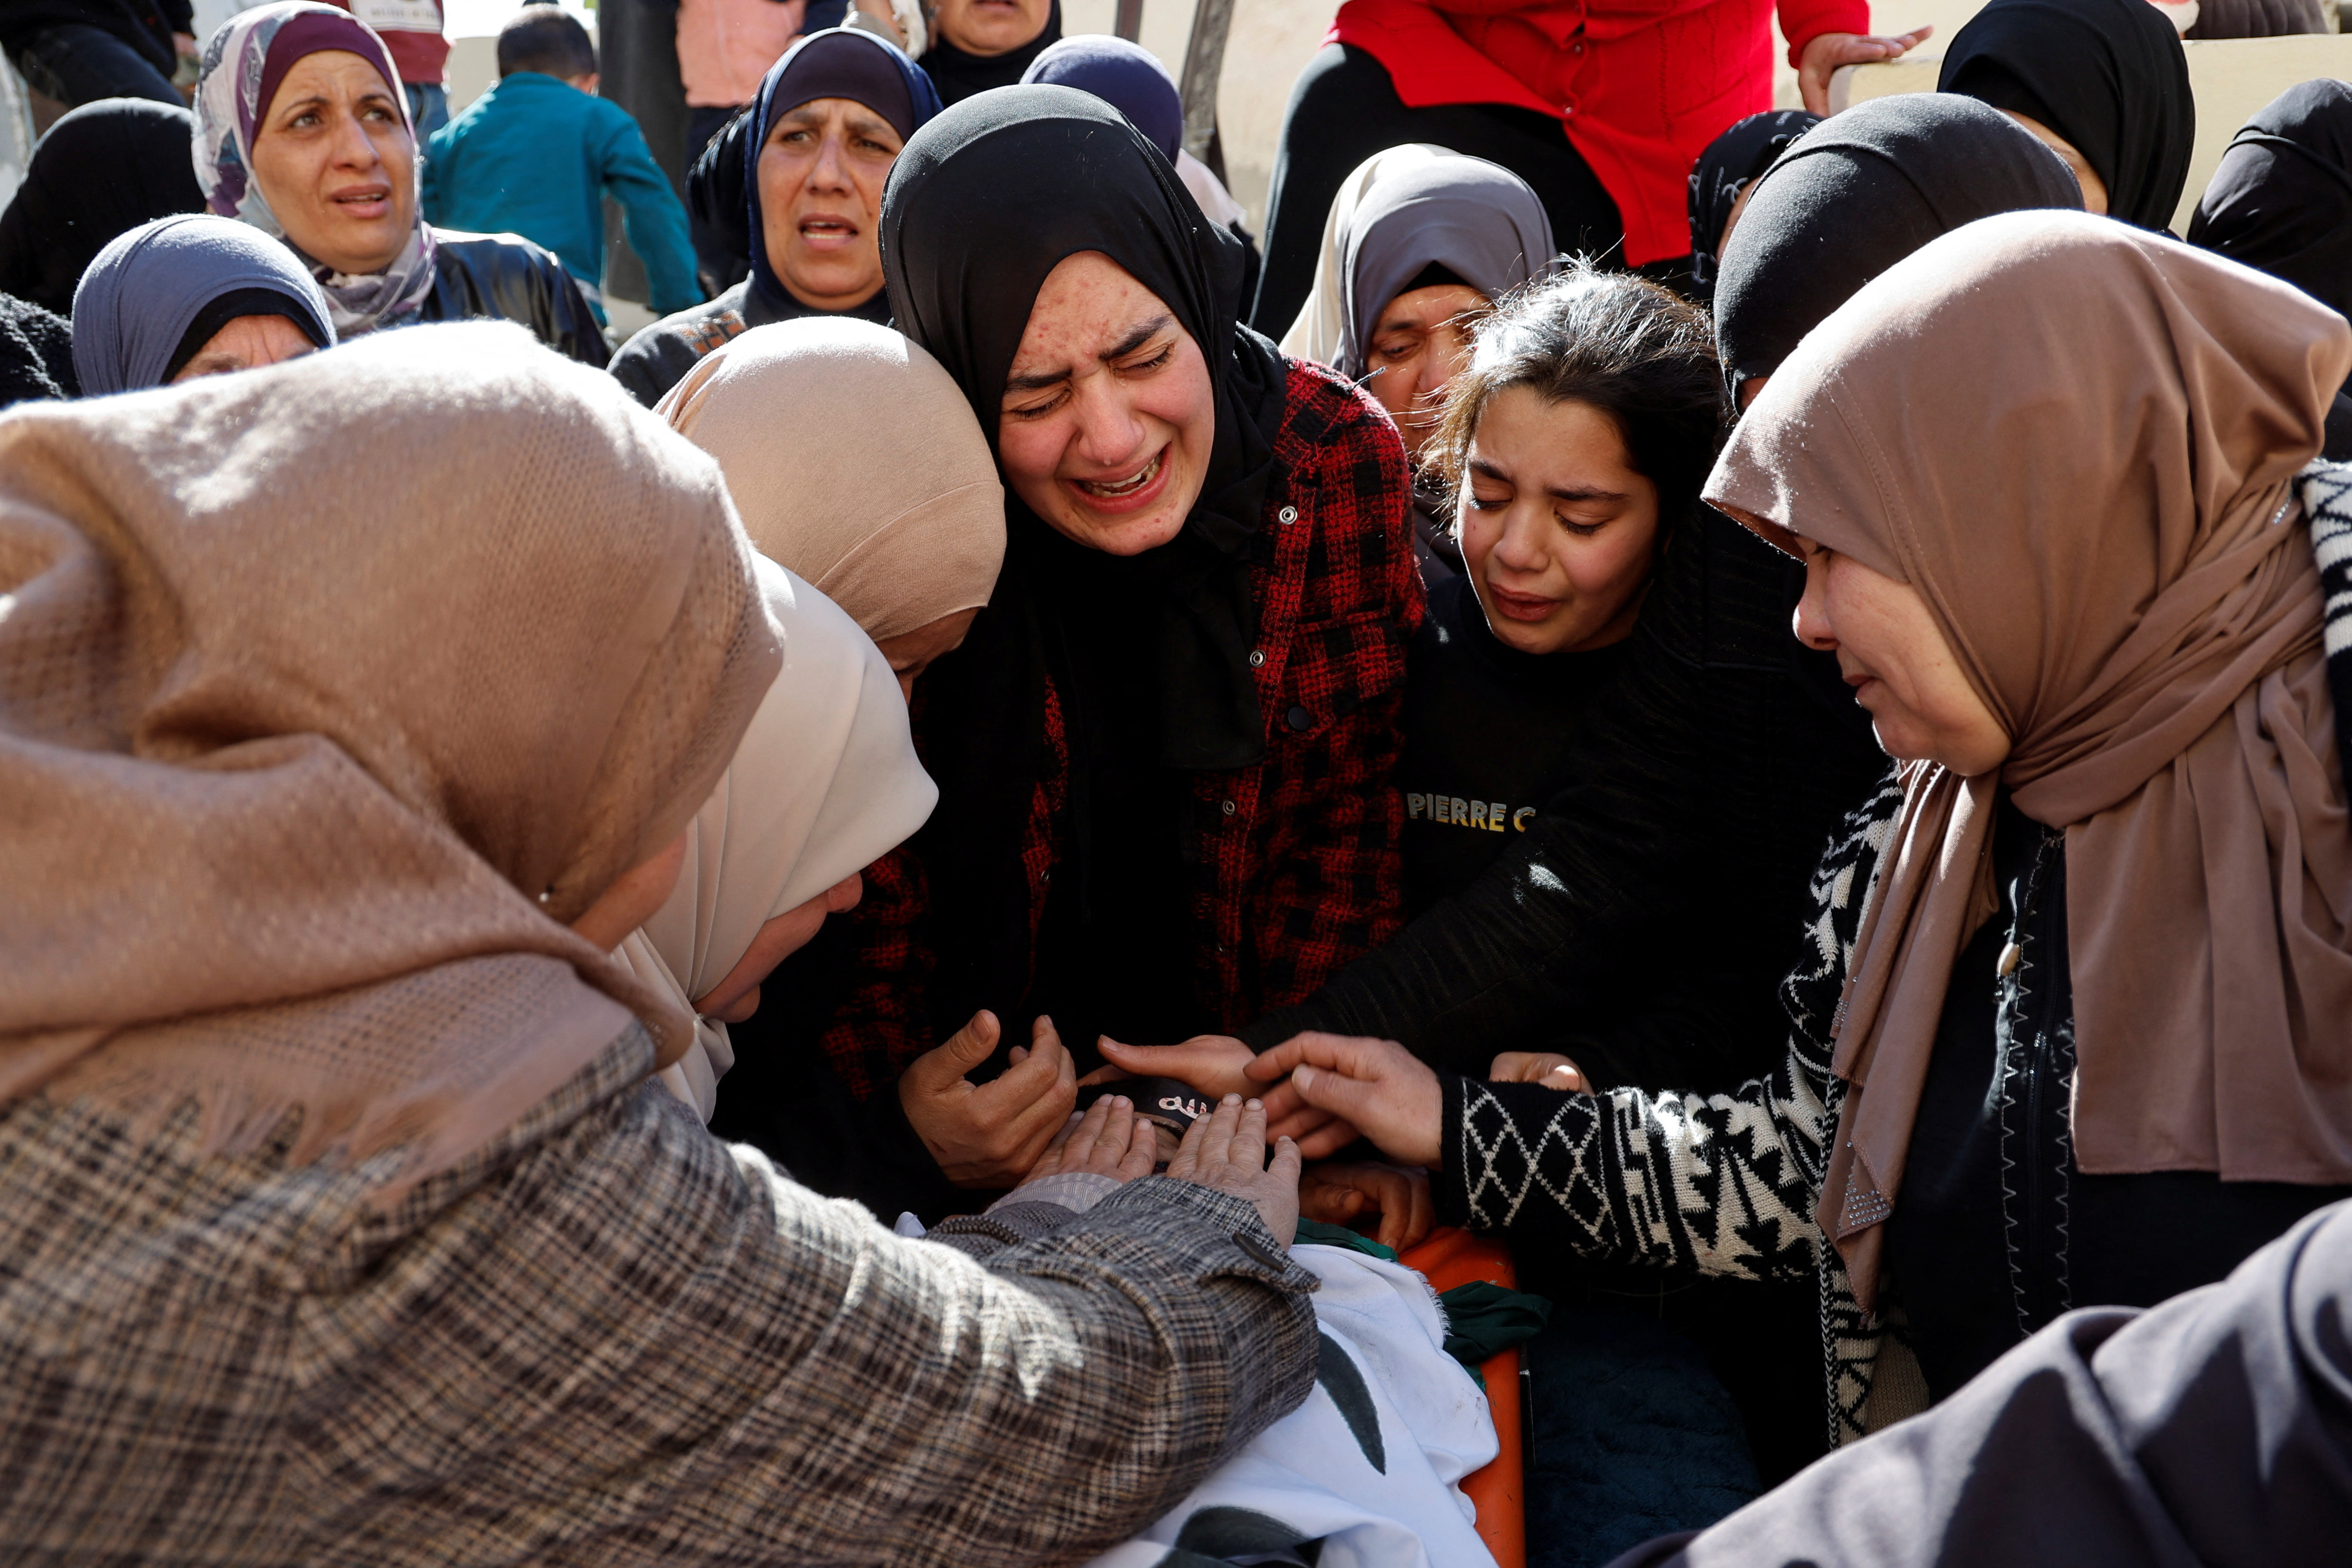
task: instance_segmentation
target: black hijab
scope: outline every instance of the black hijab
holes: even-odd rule
[[[2294,285],[2341,314],[2352,315],[2352,85],[2328,78],[2298,83],[2250,119],[2226,151],[2189,225],[2188,240]],[[2347,378],[2328,417],[2324,455],[2338,462],[2352,458],[2352,378]]]
[[[2340,314],[2352,314],[2352,84],[2324,78],[2297,84],[2252,117],[2228,147],[2189,226],[2189,241],[2297,286]]]
[[[1047,48],[1063,38],[1060,0],[1053,0],[1045,24],[1040,33],[1026,44],[1000,55],[984,57],[970,54],[937,37],[918,62],[932,79],[944,104],[951,106],[981,91],[1020,84],[1030,65]]]
[[[2107,185],[2109,216],[2148,229],[2167,229],[2179,205],[2189,166],[2195,131],[2195,106],[2183,50],[2171,24],[2144,0],[1992,0],[1954,37],[1939,72],[1938,91],[1961,94],[2041,121],[2074,147]]]
[[[1688,180],[1688,212],[1691,243],[1693,284],[1704,297],[1713,284],[1718,263],[1716,253],[1723,229],[1742,190],[1807,132],[1822,122],[1822,117],[1800,110],[1772,110],[1750,115],[1735,123],[1708,145],[1695,165]]]
[[[2082,207],[2079,184],[2056,153],[2002,114],[1971,98],[1945,94],[1906,94],[1865,100],[1806,133],[1761,175],[1719,266],[1715,298],[1717,344],[1734,398],[1741,383],[1773,373],[1806,334],[1874,278],[1938,236],[1985,216],[2015,210]]]
[[[70,314],[75,287],[92,258],[113,238],[156,218],[205,210],[191,156],[194,121],[188,110],[140,99],[107,99],[87,103],[61,116],[37,144],[21,184],[0,220],[0,289],[60,315]]]
[[[1271,342],[1240,324],[1241,243],[1205,219],[1164,158],[1108,103],[1070,88],[1032,84],[952,105],[909,141],[885,186],[879,237],[894,321],[937,357],[961,387],[993,445],[1005,382],[1038,289],[1055,265],[1077,252],[1101,251],[1162,300],[1205,353],[1215,385],[1215,432],[1201,495],[1174,542],[1129,559],[1081,548],[1049,528],[1007,487],[1008,555],[994,593],[962,647],[925,676],[920,729],[927,764],[942,788],[940,808],[918,840],[931,883],[945,1022],[976,1005],[1009,1011],[1029,987],[1028,888],[1018,848],[1045,760],[1027,748],[1043,729],[1047,679],[1061,705],[1069,756],[1066,873],[1053,896],[1083,933],[1131,935],[1180,970],[1192,774],[1248,765],[1265,755],[1264,724],[1248,658],[1256,623],[1246,568],[1263,552],[1262,510],[1274,467],[1271,439],[1285,409],[1286,367]]]

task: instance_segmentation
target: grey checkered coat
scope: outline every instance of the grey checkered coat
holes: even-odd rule
[[[1134,1183],[1085,1215],[1032,1204],[945,1226],[926,1242],[895,1238],[856,1205],[815,1197],[746,1151],[719,1144],[646,1076],[652,1047],[634,1026],[590,1068],[482,1151],[383,1212],[366,1201],[367,1173],[287,1165],[283,1143],[247,1156],[202,1154],[193,1109],[147,1131],[85,1103],[33,1099],[0,1111],[0,1562],[285,1564],[1050,1564],[1084,1560],[1149,1522],[1312,1388],[1316,1344],[1307,1273],[1291,1265],[1244,1202],[1164,1178]]]

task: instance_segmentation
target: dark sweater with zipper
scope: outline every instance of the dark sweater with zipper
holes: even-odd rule
[[[1583,1037],[1567,1049],[1596,1083],[1644,1082],[1726,1090],[1774,1065],[1786,1043],[1775,987],[1802,954],[1809,874],[1844,812],[1868,796],[1887,764],[1830,657],[1806,651],[1788,631],[1803,570],[1720,515],[1703,508],[1667,547],[1616,679],[1586,713],[1559,763],[1560,787],[1473,882],[1297,1005],[1271,1010],[1241,1032],[1260,1051],[1308,1028],[1396,1038],[1433,1064],[1481,1077],[1496,1051],[1559,1048],[1570,1022]]]

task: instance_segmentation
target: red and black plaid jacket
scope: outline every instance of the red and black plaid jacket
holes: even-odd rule
[[[1409,477],[1400,438],[1385,414],[1365,395],[1321,365],[1288,361],[1287,406],[1273,444],[1277,466],[1265,502],[1273,556],[1250,569],[1259,636],[1251,657],[1268,741],[1265,759],[1242,770],[1195,775],[1195,795],[1208,806],[1192,895],[1197,984],[1223,1027],[1235,1029],[1266,1009],[1299,1001],[1402,926],[1401,800],[1391,781],[1402,751],[1401,713],[1407,647],[1424,611],[1411,544]],[[922,929],[926,899],[919,861],[904,847],[868,871],[866,896],[853,918],[861,929],[858,984],[824,1037],[841,1076],[862,1097],[891,1084],[908,1061],[935,1045],[921,992],[933,965]],[[1033,946],[1045,906],[1049,873],[1062,856],[1068,756],[1058,699],[1049,685],[1045,712],[1047,764],[1035,786],[1024,845]]]

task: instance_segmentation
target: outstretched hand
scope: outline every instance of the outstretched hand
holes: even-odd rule
[[[949,1180],[961,1188],[990,1190],[1009,1187],[1024,1178],[1065,1124],[1076,1100],[1075,1065],[1046,1016],[1034,1021],[1030,1047],[1013,1047],[1008,1069],[988,1084],[975,1085],[965,1076],[992,1055],[1002,1033],[994,1014],[982,1009],[950,1040],[912,1062],[899,1079],[898,1093],[909,1123]]]
[[[1264,1097],[1270,1138],[1289,1137],[1299,1142],[1304,1158],[1321,1159],[1354,1142],[1360,1135],[1353,1127],[1290,1093],[1286,1085],[1269,1086],[1279,1074],[1258,1074],[1250,1065],[1259,1059],[1244,1042],[1231,1036],[1202,1035],[1168,1047],[1132,1046],[1104,1037],[1097,1042],[1102,1054],[1113,1065],[1087,1075],[1082,1084],[1110,1082],[1130,1076],[1171,1078],[1214,1100],[1229,1094]]]
[[[1250,1074],[1269,1079],[1289,1073],[1288,1088],[1306,1103],[1345,1119],[1393,1160],[1408,1165],[1435,1166],[1442,1159],[1443,1094],[1435,1073],[1397,1042],[1311,1032],[1298,1036],[1255,1058]]]
[[[1211,1115],[1192,1122],[1165,1174],[1247,1199],[1256,1207],[1268,1230],[1286,1248],[1295,1237],[1299,1208],[1300,1156],[1297,1144],[1286,1137],[1277,1138],[1271,1164],[1264,1157],[1267,1137],[1265,1110],[1259,1101],[1228,1094]]]
[[[1798,79],[1801,97],[1806,111],[1822,115],[1829,114],[1829,83],[1833,73],[1843,66],[1883,62],[1896,58],[1931,36],[1934,27],[1925,26],[1901,35],[1859,35],[1848,33],[1823,33],[1808,41],[1799,58]]]

